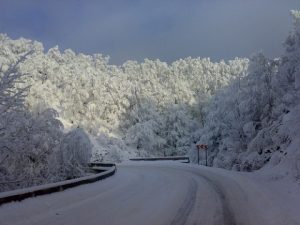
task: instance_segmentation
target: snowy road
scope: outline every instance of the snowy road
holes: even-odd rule
[[[245,225],[249,224],[258,225],[291,225],[300,224],[299,216],[288,208],[277,204],[278,200],[265,189],[248,178],[222,170],[193,166],[177,163],[150,163],[140,162],[124,165],[120,165],[115,175],[102,181],[91,184],[84,185],[58,193],[38,197],[25,200],[19,203],[10,203],[0,207],[0,224],[27,225],[47,225],[51,224],[60,225],[169,225],[199,224],[211,225]]]

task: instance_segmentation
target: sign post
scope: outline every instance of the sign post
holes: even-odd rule
[[[197,152],[198,160],[198,166],[199,164],[199,159],[200,161],[199,157],[200,159],[199,154],[200,150],[199,148]],[[198,146],[197,145],[197,147],[198,147]]]
[[[205,152],[206,162],[206,166],[208,166],[208,158],[207,160],[208,155],[207,151],[208,147],[206,144],[199,144],[195,146],[197,146],[197,148],[198,152],[197,150],[198,161],[198,165],[199,165],[200,157],[199,159],[199,154],[200,150],[204,150]]]

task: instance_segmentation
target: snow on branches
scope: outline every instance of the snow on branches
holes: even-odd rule
[[[299,133],[291,132],[299,129],[299,117],[300,91],[300,34],[299,30],[300,22],[300,11],[292,11],[294,22],[294,31],[290,33],[285,43],[286,51],[282,57],[271,60],[266,58],[262,53],[258,53],[251,58],[246,75],[239,78],[230,83],[230,85],[217,93],[213,98],[206,110],[207,114],[204,123],[204,127],[199,129],[196,133],[198,138],[197,141],[209,144],[210,148],[209,161],[210,165],[230,169],[251,171],[261,168],[270,162],[274,166],[282,163],[287,164],[287,159],[289,159],[294,172],[289,171],[286,173],[293,173],[294,177],[300,177],[300,169],[294,169],[299,167],[299,160],[291,160],[292,157],[299,158],[299,154],[293,146],[290,150],[288,148],[300,139]]]
[[[46,179],[80,176],[93,150],[94,158],[119,161],[135,155],[146,156],[153,156],[186,154],[196,142],[209,144],[209,165],[240,170],[250,170],[259,169],[269,162],[275,163],[272,156],[280,155],[279,162],[286,153],[286,149],[294,138],[282,131],[286,117],[292,112],[298,111],[300,85],[300,11],[292,11],[295,29],[287,38],[285,43],[286,53],[280,58],[270,60],[261,53],[255,54],[250,60],[237,58],[226,62],[213,63],[209,58],[189,58],[181,59],[169,64],[156,60],[145,59],[144,62],[129,61],[119,66],[109,64],[109,58],[99,54],[93,55],[76,54],[71,50],[60,51],[58,47],[51,48],[45,53],[42,44],[24,39],[13,40],[4,35],[0,35],[0,109],[3,115],[0,120],[1,143],[0,172],[13,179],[42,176]],[[18,165],[18,161],[11,161],[17,154],[27,159],[19,164],[26,168],[26,175],[16,171],[13,165]],[[63,129],[71,131],[65,134]]]

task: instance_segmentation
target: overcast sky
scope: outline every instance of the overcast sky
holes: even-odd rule
[[[271,57],[279,56],[282,51],[282,43],[293,25],[288,10],[300,8],[300,0],[171,0],[72,0],[0,0],[0,33],[6,33],[12,38],[24,37],[42,42],[46,50],[57,45],[63,50],[69,48],[78,53],[100,53],[111,56],[111,63],[120,64],[127,60],[132,59],[140,61],[146,58],[154,59],[158,58],[163,61],[171,62],[177,59],[190,56],[195,57],[209,57],[214,61],[231,59],[235,57],[247,57],[252,53],[262,50],[265,54]]]

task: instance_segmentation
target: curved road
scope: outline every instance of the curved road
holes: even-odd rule
[[[252,224],[259,225],[276,224],[285,225],[299,224],[296,219],[283,212],[281,208],[274,205],[264,190],[249,179],[237,175],[231,176],[229,171],[193,166],[177,163],[150,163],[140,162],[117,166],[118,170],[115,175],[102,181],[77,187],[60,192],[25,200],[21,202],[7,204],[0,207],[0,225],[12,224],[17,225],[119,225],[192,225],[200,224],[211,225],[243,225]]]

